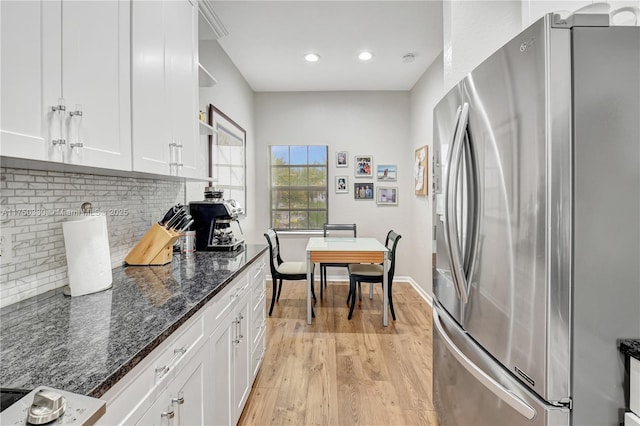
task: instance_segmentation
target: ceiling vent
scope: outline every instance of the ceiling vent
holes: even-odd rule
[[[199,10],[199,39],[204,40],[216,40],[229,34],[229,33],[213,8],[213,2],[209,0],[198,0]]]

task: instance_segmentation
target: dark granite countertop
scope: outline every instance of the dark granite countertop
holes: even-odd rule
[[[72,298],[63,296],[61,288],[0,309],[0,387],[31,389],[43,385],[94,397],[100,397],[182,324],[199,310],[267,249],[267,245],[248,245],[242,251],[226,252],[199,252],[190,258],[179,255],[174,256],[173,262],[164,266],[139,266],[116,268],[113,272],[113,288],[97,293]]]
[[[620,351],[627,355],[636,359],[640,360],[640,339],[624,339],[619,341],[619,345]]]

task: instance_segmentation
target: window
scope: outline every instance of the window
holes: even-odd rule
[[[328,213],[328,150],[327,146],[270,146],[270,187],[271,209],[271,227],[278,230],[320,230],[327,221]]]

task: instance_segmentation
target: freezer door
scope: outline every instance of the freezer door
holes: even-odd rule
[[[569,425],[570,411],[566,408],[560,408],[546,404],[517,380],[498,363],[483,351],[436,302],[433,311],[433,363],[433,389],[434,402],[439,426],[452,425],[460,426],[473,425],[511,426],[530,425]]]
[[[544,19],[527,29],[480,65],[463,80],[463,100],[470,106],[467,131],[479,184],[478,203],[479,229],[468,281],[469,300],[465,306],[462,327],[507,369],[515,374],[544,399],[548,401],[547,371],[549,339],[547,270],[548,224],[547,157],[547,116],[548,90],[546,83],[548,30]],[[566,377],[563,397],[568,397],[568,375]],[[569,81],[567,81],[565,100],[569,102]],[[569,129],[569,115],[562,125]],[[568,64],[570,51],[565,50],[565,59]],[[566,78],[571,78],[567,67]]]
[[[434,175],[433,208],[432,222],[434,227],[433,237],[435,241],[435,259],[433,267],[433,295],[456,320],[462,322],[462,304],[453,278],[451,252],[446,236],[447,229],[446,208],[446,195],[448,188],[448,176],[450,172],[449,162],[451,154],[451,148],[460,117],[462,101],[461,86],[456,86],[440,101],[434,111],[433,177]]]

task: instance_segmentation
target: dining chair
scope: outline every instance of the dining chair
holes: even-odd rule
[[[356,293],[356,286],[359,293],[359,297],[361,301],[361,283],[383,283],[383,265],[377,264],[349,264],[349,269],[350,287],[347,299],[347,303],[350,307],[348,319],[351,319],[355,305]],[[393,320],[395,321],[396,317],[393,305],[392,290],[392,286],[395,268],[396,251],[397,245],[402,236],[392,230],[388,232],[385,242],[385,246],[389,249],[390,264],[388,272],[388,296],[389,304]],[[370,297],[373,298],[372,285],[370,288]]]
[[[304,280],[306,286],[307,274],[307,266],[306,262],[287,262],[283,261],[280,254],[279,239],[276,231],[272,229],[268,229],[264,235],[269,245],[270,259],[270,264],[271,276],[273,285],[272,298],[269,313],[271,317],[275,302],[279,300],[282,289],[282,280],[288,280],[294,281],[297,280]],[[312,269],[311,273],[311,290],[314,301],[316,301],[316,297],[314,289],[314,272]],[[316,266],[312,264],[312,268]]]
[[[329,224],[325,223],[323,226],[323,237],[357,237],[357,233],[356,224]],[[323,288],[326,288],[327,284],[327,267],[342,267],[349,268],[349,263],[320,263],[320,271],[321,275],[320,280],[320,291],[321,299],[323,299]]]

